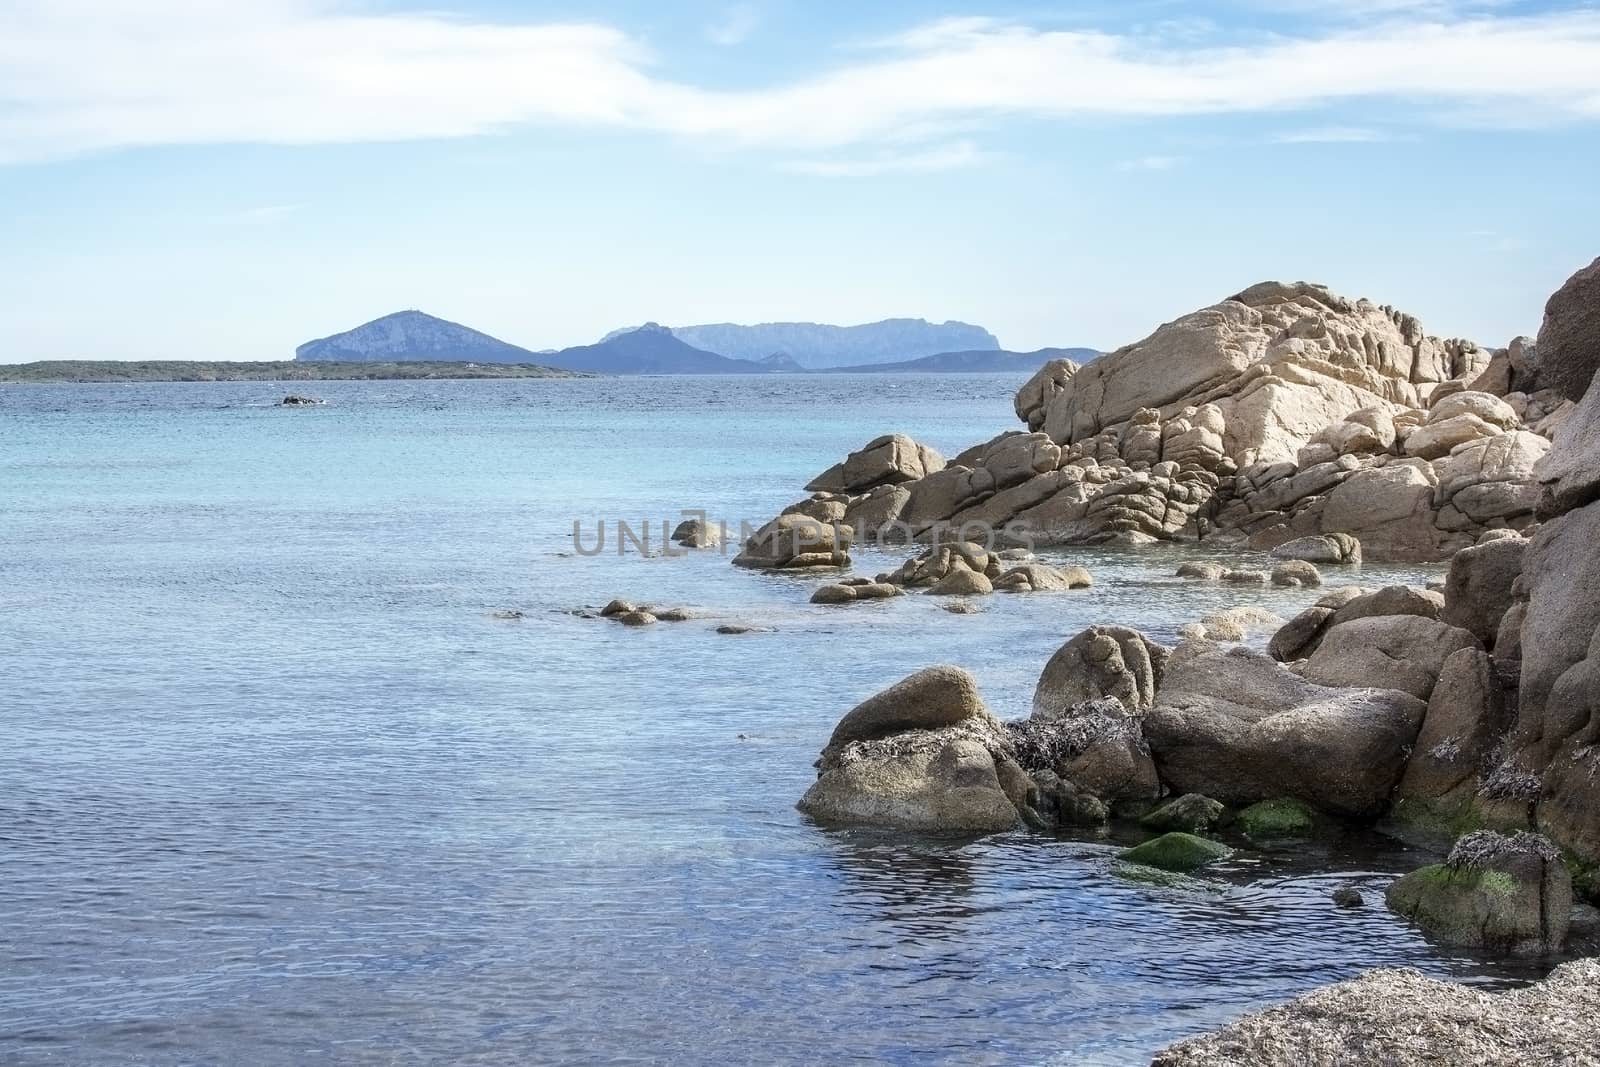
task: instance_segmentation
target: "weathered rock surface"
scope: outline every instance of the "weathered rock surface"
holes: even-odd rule
[[[1169,323],[1145,339],[1079,367],[1062,360],[1045,365],[1018,391],[1014,407],[1029,430],[1002,434],[962,452],[947,464],[903,435],[879,438],[811,482],[817,496],[790,509],[850,526],[858,538],[888,542],[983,537],[993,546],[1048,544],[1142,544],[1225,531],[1243,533],[1257,549],[1315,537],[1363,539],[1374,559],[1443,559],[1488,528],[1528,525],[1536,498],[1525,466],[1487,448],[1506,435],[1552,433],[1556,407],[1532,393],[1497,393],[1533,362],[1529,347],[1493,354],[1470,343],[1429,338],[1413,318],[1387,308],[1338,296],[1317,285],[1269,282]],[[1447,490],[1433,468],[1476,441],[1482,455],[1453,465]],[[1306,562],[1350,562],[1353,557],[1342,547]]]
[[[1074,791],[1107,802],[1122,800],[1152,800],[1160,796],[1161,784],[1138,721],[1128,715],[1120,701],[1107,697],[1082,702],[1050,720],[1035,718],[1005,724],[1011,748],[1019,764],[1034,774],[1047,771],[1071,785]]]
[[[1569,400],[1581,400],[1600,366],[1600,258],[1587,267],[1577,272],[1548,299],[1537,341],[1539,385],[1557,390]]]
[[[1081,567],[1058,568],[1038,563],[1027,563],[1010,568],[993,581],[993,587],[997,590],[1012,592],[1033,592],[1056,591],[1088,588],[1093,584],[1090,574]]]
[[[1357,619],[1331,626],[1301,672],[1311,682],[1331,687],[1373,687],[1403,691],[1425,701],[1430,696],[1447,657],[1462,649],[1481,649],[1481,643],[1468,631],[1414,615],[1390,615]]]
[[[903,434],[890,434],[875,439],[858,451],[816,477],[806,487],[807,491],[839,492],[861,492],[887,484],[897,484],[917,480],[944,468],[945,462],[938,452]]]
[[[796,569],[826,567],[846,567],[850,565],[849,549],[853,538],[853,530],[845,523],[822,521],[800,513],[785,513],[765,525],[750,538],[733,561],[735,565],[753,568],[778,569]]]
[[[994,755],[988,746],[953,729],[902,734],[883,740],[852,743],[823,764],[821,774],[799,803],[800,810],[821,822],[864,824],[910,830],[982,833],[1009,829],[1019,821],[1019,813],[1002,784]]]
[[[1140,714],[1152,706],[1169,650],[1133,629],[1117,626],[1091,626],[1061,646],[1047,663],[1035,688],[1032,718],[1046,720],[1064,717],[1083,702],[1108,697],[1118,700],[1130,714]]]
[[[1586,959],[1563,964],[1538,984],[1498,993],[1429,978],[1412,969],[1375,970],[1350,981],[1322,988],[1279,1006],[1245,1016],[1214,1033],[1181,1041],[1156,1055],[1151,1067],[1440,1067],[1449,1063],[1480,1067],[1519,1067],[1542,1064],[1594,1067],[1600,1060],[1595,1050],[1591,1021],[1600,1010],[1600,960]]]
[[[1511,702],[1491,656],[1470,647],[1453,653],[1444,664],[1429,701],[1427,712],[1395,797],[1402,809],[1422,807],[1406,816],[1410,821],[1438,827],[1451,825],[1472,810],[1482,775],[1492,770],[1491,759],[1497,753],[1510,724]]]
[[[1188,793],[1167,802],[1140,818],[1140,825],[1148,829],[1159,831],[1181,831],[1189,833],[1196,833],[1208,830],[1220,821],[1226,810],[1222,803],[1200,794]]]
[[[797,806],[818,821],[865,824],[926,831],[985,832],[1009,828],[1018,822],[1018,809],[1011,798],[1018,790],[1017,781],[1026,777],[1007,755],[1003,729],[984,704],[971,675],[958,667],[940,666],[922,670],[857,705],[840,720],[818,760],[819,777]]]
[[[1496,539],[1459,551],[1452,559],[1446,582],[1444,610],[1441,615],[1442,621],[1469,631],[1488,647],[1492,648],[1504,618],[1514,599],[1511,588],[1522,572],[1528,541],[1520,537],[1513,536]]]
[[[1483,949],[1507,955],[1540,955],[1559,951],[1564,946],[1573,904],[1572,882],[1556,845],[1540,835],[1520,833],[1507,837],[1491,831],[1479,831],[1458,839],[1446,863],[1419,869],[1393,882],[1386,895],[1389,906],[1443,943]]]
[[[1232,805],[1284,797],[1298,798],[1326,812],[1361,817],[1379,814],[1386,805],[1423,719],[1426,705],[1414,696],[1394,690],[1328,688],[1302,679],[1261,654],[1238,649],[1225,653],[1205,653],[1187,659],[1176,655],[1165,674],[1155,706],[1144,718],[1144,731],[1163,782],[1178,792],[1199,792]]]

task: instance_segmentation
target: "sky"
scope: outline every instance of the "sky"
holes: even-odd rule
[[[969,3],[811,0],[552,0],[0,0],[0,359],[286,359],[299,343],[414,307],[536,350],[588,343],[620,325],[806,320],[849,324],[900,315],[981,323],[1010,348],[1117,346],[1263,279],[1310,280],[1416,314],[1430,332],[1497,346],[1537,330],[1545,297],[1600,252],[1600,3],[1523,3],[1512,0],[1271,0]]]

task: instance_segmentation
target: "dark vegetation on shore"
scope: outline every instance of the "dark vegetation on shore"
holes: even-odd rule
[[[274,361],[259,362],[66,360],[0,366],[0,382],[77,383],[374,380],[572,378],[590,376],[537,364],[469,363],[445,361],[365,362]]]

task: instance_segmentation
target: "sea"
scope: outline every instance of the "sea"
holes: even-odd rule
[[[1434,945],[1382,906],[1388,880],[1435,857],[1364,829],[1302,847],[1247,851],[1175,887],[1126,881],[1113,862],[1138,832],[950,837],[816,826],[794,808],[834,722],[862,698],[932,663],[969,668],[997,716],[1025,717],[1044,661],[1085,625],[1119,622],[1174,641],[1178,626],[1239,603],[1293,615],[1315,592],[1203,584],[1173,577],[1185,559],[1261,560],[1204,546],[1043,551],[1094,575],[1089,591],[985,597],[980,614],[956,616],[921,594],[836,608],[807,603],[820,578],[734,568],[730,550],[662,551],[662,532],[692,512],[756,526],[804,495],[807,480],[877,435],[903,431],[949,455],[1018,425],[1012,406],[1018,375],[832,375],[463,381],[0,386],[0,1062],[8,1064],[1138,1064],[1172,1041],[1366,968],[1400,966],[1499,988],[1540,978],[1555,961],[1509,964]],[[690,620],[633,629],[592,615],[611,598],[692,609]],[[1329,584],[1430,581],[1440,567],[1329,568]],[[905,554],[859,550],[856,573],[889,571]],[[1329,893],[1351,884],[1367,906],[1338,909]],[[320,406],[280,407],[288,392],[315,394]]]

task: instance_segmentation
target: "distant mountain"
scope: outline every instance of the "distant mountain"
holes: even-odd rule
[[[481,363],[542,363],[533,353],[462,325],[415,311],[398,311],[333,336],[306,342],[294,351],[294,359],[346,362],[417,360]]]
[[[1015,371],[1032,371],[1051,360],[1065,358],[1081,364],[1091,361],[1103,353],[1091,348],[1044,348],[1030,352],[1019,352],[1004,350],[979,350],[942,353],[903,361],[832,368],[835,373],[899,372],[920,373],[977,373]]]
[[[614,333],[597,344],[566,349],[540,357],[541,361],[563,369],[608,374],[760,374],[788,368],[767,363],[733,359],[693,347],[675,336],[673,331],[656,323],[648,323],[636,329]]]
[[[712,324],[671,328],[674,335],[691,346],[738,360],[759,361],[774,355],[787,355],[804,368],[817,369],[906,360],[954,351],[999,349],[999,341],[983,327],[952,321],[936,324],[920,319],[888,319],[877,322],[846,327],[813,323],[771,323],[755,325]]]

